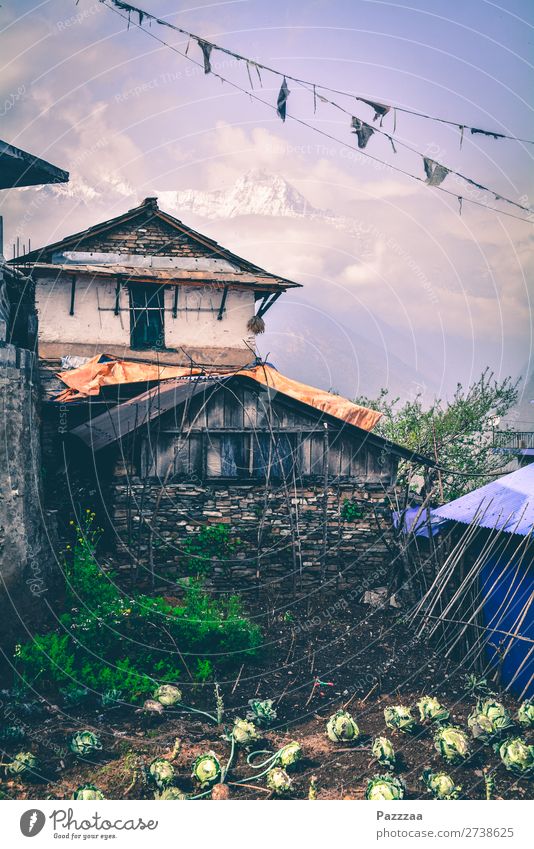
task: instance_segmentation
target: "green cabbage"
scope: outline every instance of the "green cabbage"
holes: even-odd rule
[[[326,727],[326,733],[329,739],[334,742],[344,741],[347,742],[356,740],[360,735],[360,731],[356,722],[350,714],[341,710],[331,716],[328,721]]]
[[[432,794],[435,799],[442,800],[453,800],[459,798],[462,788],[454,783],[453,779],[446,772],[437,772],[435,773],[430,770],[425,770],[422,775],[422,779],[428,790]]]
[[[303,753],[301,745],[296,741],[292,741],[283,747],[279,752],[277,761],[282,768],[287,768],[293,765],[302,758]]]
[[[76,789],[72,795],[71,800],[104,800],[105,797],[102,791],[92,784],[84,784]]]
[[[398,778],[393,776],[376,775],[368,781],[365,796],[366,800],[373,800],[377,801],[388,800],[400,800],[404,799],[405,789],[403,782]]]
[[[175,770],[171,763],[167,760],[161,757],[153,760],[150,764],[149,769],[149,773],[153,781],[158,787],[162,788],[171,783],[175,777]]]
[[[452,764],[462,763],[470,756],[468,735],[462,729],[456,726],[447,726],[438,728],[434,736],[434,745],[436,749],[446,761]]]
[[[526,728],[530,728],[534,727],[534,700],[528,699],[523,702],[520,706],[517,713],[517,718],[519,723]]]
[[[403,733],[407,733],[411,732],[415,729],[416,723],[409,707],[400,705],[386,707],[384,710],[384,717],[386,726],[393,730],[397,730]]]
[[[392,769],[395,767],[396,757],[393,746],[387,738],[380,736],[374,740],[372,747],[372,754],[376,761],[382,766]]]
[[[237,745],[248,746],[257,740],[259,736],[255,726],[253,723],[247,720],[236,718],[232,730],[231,735]]]
[[[252,699],[248,702],[250,709],[246,715],[246,719],[251,720],[261,727],[267,727],[273,724],[277,717],[277,713],[273,706],[273,701],[269,699],[265,700]]]
[[[506,769],[518,775],[526,776],[534,773],[534,746],[528,743],[520,737],[506,739],[499,747],[499,753],[502,761]]]
[[[475,709],[468,719],[468,725],[474,738],[486,742],[508,730],[513,724],[511,719],[506,709],[501,703],[490,697],[478,702]]]
[[[432,722],[444,722],[448,720],[450,716],[450,712],[439,702],[437,698],[429,696],[423,696],[417,704],[419,711],[421,722],[429,721]]]
[[[154,699],[166,707],[172,706],[182,701],[182,692],[176,687],[169,684],[163,684],[157,688],[153,695],[154,695]]]
[[[202,788],[206,788],[218,780],[221,774],[221,768],[220,763],[215,753],[211,752],[201,755],[194,761],[192,769],[192,779]]]
[[[21,777],[31,777],[38,770],[39,766],[37,758],[30,752],[19,752],[14,758],[12,762],[6,767],[6,771],[12,775]]]
[[[268,771],[266,781],[268,789],[270,789],[274,795],[281,796],[286,795],[291,792],[292,783],[291,779],[285,770],[280,767],[274,767]]]
[[[84,730],[75,734],[72,738],[69,746],[71,751],[80,756],[86,756],[102,749],[102,744],[99,738],[92,732],[88,730]]]

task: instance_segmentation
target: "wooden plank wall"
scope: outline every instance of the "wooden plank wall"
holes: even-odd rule
[[[345,480],[356,480],[389,484],[393,482],[396,468],[395,458],[356,436],[346,428],[329,425],[326,443],[324,422],[289,406],[280,396],[271,400],[267,392],[234,386],[212,389],[205,394],[194,397],[186,408],[178,408],[164,415],[145,437],[142,453],[141,476],[165,478],[170,467],[170,478],[193,476],[203,480],[217,478],[264,478],[270,457],[272,478],[296,479],[325,477],[325,450],[328,458],[328,479],[330,483]]]

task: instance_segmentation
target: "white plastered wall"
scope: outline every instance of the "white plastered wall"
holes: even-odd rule
[[[67,278],[57,279],[41,278],[36,281],[36,301],[39,317],[39,337],[42,342],[77,343],[96,345],[118,345],[130,347],[129,297],[127,287],[121,286],[119,315],[115,315],[115,281],[76,275],[74,315],[69,315],[71,300],[71,281]],[[254,347],[254,338],[247,329],[247,322],[255,313],[254,295],[253,291],[229,290],[222,319],[218,320],[217,316],[223,293],[222,288],[202,287],[179,287],[177,317],[173,317],[174,289],[170,287],[165,290],[165,347],[173,349],[187,346],[223,348],[246,348],[246,342]]]
[[[216,347],[244,348],[247,342],[254,347],[254,338],[247,329],[247,323],[254,314],[254,296],[253,291],[229,290],[226,298],[225,309],[221,321],[217,317],[219,308],[222,302],[223,290],[219,288],[215,289],[207,287],[179,287],[176,318],[173,317],[174,291],[168,288],[165,293],[165,343],[167,348],[176,348],[182,345]]]

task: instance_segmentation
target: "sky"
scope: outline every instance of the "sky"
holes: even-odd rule
[[[5,191],[0,197],[8,255],[14,238],[37,247],[121,213],[153,194],[169,200],[186,190],[226,196],[242,184],[244,210],[258,170],[266,180],[279,177],[309,204],[309,214],[294,216],[267,208],[260,213],[216,217],[173,208],[172,212],[242,256],[305,286],[281,299],[269,313],[262,351],[296,378],[305,378],[354,396],[386,385],[392,393],[450,395],[457,382],[470,383],[488,365],[499,377],[531,374],[532,352],[531,294],[533,225],[464,202],[460,215],[458,199],[415,181],[358,153],[350,125],[351,113],[372,124],[372,111],[351,97],[335,97],[350,115],[314,99],[309,90],[289,82],[288,118],[283,124],[274,109],[281,78],[262,72],[261,84],[253,70],[254,94],[267,102],[266,106],[201,71],[199,46],[191,41],[187,58],[157,41],[154,35],[184,53],[188,38],[156,25],[131,26],[98,0],[4,0],[0,9],[0,137],[69,170],[72,180],[64,187]],[[147,0],[140,4],[157,16],[286,73],[374,100],[527,139],[534,139],[532,114],[534,10],[527,0],[449,2],[362,0],[184,2]],[[395,138],[523,205],[532,204],[534,145],[464,133],[462,146],[458,128],[397,112]],[[395,154],[387,138],[374,135],[364,152],[423,177],[422,157],[399,147]],[[251,88],[245,64],[215,52],[212,67],[244,89]],[[443,185],[455,194],[473,191],[449,174]],[[476,192],[473,197],[512,214],[515,208]],[[381,128],[393,134],[391,112]],[[295,118],[341,141],[326,138]]]

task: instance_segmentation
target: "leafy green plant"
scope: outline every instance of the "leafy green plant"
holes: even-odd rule
[[[326,736],[333,742],[343,741],[348,742],[357,740],[360,735],[360,730],[356,722],[348,712],[340,710],[330,717],[326,725]]]
[[[383,389],[375,400],[363,397],[356,399],[359,404],[382,412],[383,416],[373,431],[380,435],[424,455],[438,459],[441,466],[464,473],[460,475],[435,474],[433,481],[437,495],[445,501],[454,499],[491,480],[491,473],[504,468],[508,461],[507,457],[494,452],[492,436],[496,416],[502,418],[518,401],[518,384],[509,378],[498,381],[488,368],[466,389],[459,384],[450,400],[435,399],[429,406],[420,395],[404,403],[390,395],[388,389]],[[411,463],[401,462],[399,469],[399,482],[410,485],[412,478],[422,470]]]
[[[181,602],[174,605],[162,598],[140,594],[127,598],[96,562],[96,549],[100,531],[94,528],[94,514],[88,512],[82,525],[73,525],[75,539],[64,557],[69,610],[60,617],[60,629],[41,635],[17,647],[15,654],[16,667],[22,682],[29,686],[38,681],[40,687],[61,690],[67,699],[100,696],[106,701],[108,694],[119,694],[124,701],[142,701],[150,697],[159,684],[174,685],[181,675],[182,659],[189,655],[198,656],[195,680],[203,682],[214,678],[214,663],[219,667],[231,667],[247,656],[253,656],[261,644],[261,630],[245,616],[239,597],[213,598],[204,589],[200,579],[190,580]],[[173,650],[172,645],[181,647],[179,653]]]
[[[403,800],[405,792],[405,786],[402,780],[394,776],[388,775],[375,775],[373,778],[369,779],[365,795],[366,800],[380,801],[385,800]]]
[[[357,501],[344,497],[340,512],[341,517],[343,521],[351,522],[363,517],[363,511],[361,506]]]
[[[451,800],[458,799],[462,790],[461,786],[455,784],[451,776],[444,772],[432,772],[429,768],[422,773],[422,779],[427,789],[433,796],[436,800]]]
[[[248,701],[249,709],[246,714],[246,718],[254,722],[261,727],[268,727],[274,723],[277,717],[277,712],[273,705],[273,700],[269,699],[264,700],[252,699]]]
[[[409,707],[402,705],[387,706],[384,710],[384,717],[386,726],[392,730],[397,730],[403,733],[410,733],[414,731],[416,727],[416,723]]]
[[[213,665],[210,660],[207,659],[197,658],[196,665],[196,669],[194,673],[194,679],[201,684],[213,679],[214,672]]]
[[[236,550],[241,541],[232,538],[229,529],[223,524],[203,525],[200,530],[186,540],[183,545],[184,565],[188,574],[199,576],[208,574],[211,570],[212,560],[226,561]]]

